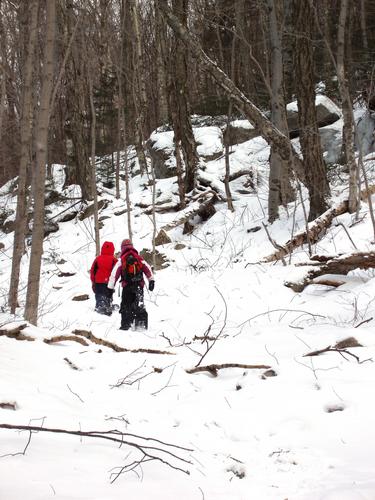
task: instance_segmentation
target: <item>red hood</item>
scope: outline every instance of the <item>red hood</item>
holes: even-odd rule
[[[105,241],[102,246],[101,251],[101,255],[109,255],[113,256],[114,254],[114,244],[111,242]]]

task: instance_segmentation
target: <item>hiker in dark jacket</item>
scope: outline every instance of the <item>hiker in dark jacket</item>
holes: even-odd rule
[[[134,320],[136,327],[148,328],[148,316],[144,304],[144,296],[143,292],[144,284],[144,274],[148,280],[148,287],[151,292],[154,288],[154,278],[150,267],[133,246],[131,240],[125,238],[121,245],[121,257],[116,265],[113,269],[108,284],[108,288],[113,291],[117,281],[121,277],[122,297],[120,310],[121,316],[121,330],[129,330]]]
[[[92,288],[95,294],[96,304],[95,311],[101,314],[111,315],[112,311],[111,304],[111,299],[112,295],[107,286],[112,271],[118,260],[114,256],[114,246],[112,242],[105,241],[102,246],[100,255],[96,257],[91,267],[90,276],[92,284]]]

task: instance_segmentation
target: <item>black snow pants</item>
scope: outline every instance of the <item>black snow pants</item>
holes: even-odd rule
[[[122,291],[122,297],[120,310],[121,316],[121,329],[128,330],[135,321],[135,327],[140,327],[146,329],[148,328],[147,313],[144,304],[144,296],[143,287],[139,286],[126,285]]]

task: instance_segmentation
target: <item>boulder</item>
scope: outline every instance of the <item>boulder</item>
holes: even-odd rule
[[[71,211],[67,212],[56,219],[59,222],[67,222],[72,220],[77,217],[78,211]]]
[[[79,213],[78,218],[81,221],[91,216],[93,216],[94,212],[94,204],[91,204],[86,207],[83,211]],[[105,208],[109,205],[109,201],[105,199],[102,199],[98,201],[98,209],[99,211]]]
[[[166,231],[162,229],[159,232],[155,239],[155,246],[158,246],[166,244],[171,243],[172,240],[166,232]]]
[[[154,270],[160,270],[165,268],[169,266],[168,260],[167,260],[166,256],[161,253],[157,250],[155,250],[155,263]],[[149,265],[152,265],[153,260],[152,251],[151,251],[147,249],[141,249],[140,254]]]
[[[152,134],[147,143],[148,152],[152,160],[156,178],[161,179],[177,176],[174,154],[173,138],[174,132],[168,131],[155,135]]]
[[[50,221],[45,221],[44,228],[44,238],[50,234],[58,231],[59,230],[59,226],[56,222]]]
[[[77,295],[72,298],[73,301],[84,301],[89,300],[89,295],[87,294],[80,294],[82,295]]]
[[[324,127],[332,124],[341,118],[341,110],[327,97],[319,94],[316,98],[316,107],[318,127]],[[297,101],[293,101],[287,105],[287,120],[291,138],[299,136],[298,109]]]
[[[260,135],[258,131],[252,126],[248,120],[236,120],[229,123],[229,144],[230,146],[243,143],[256,137]],[[225,131],[223,134],[225,135]]]

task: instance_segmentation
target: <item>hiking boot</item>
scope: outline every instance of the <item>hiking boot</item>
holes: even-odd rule
[[[130,329],[131,325],[121,325],[119,329],[122,330],[128,330]]]

